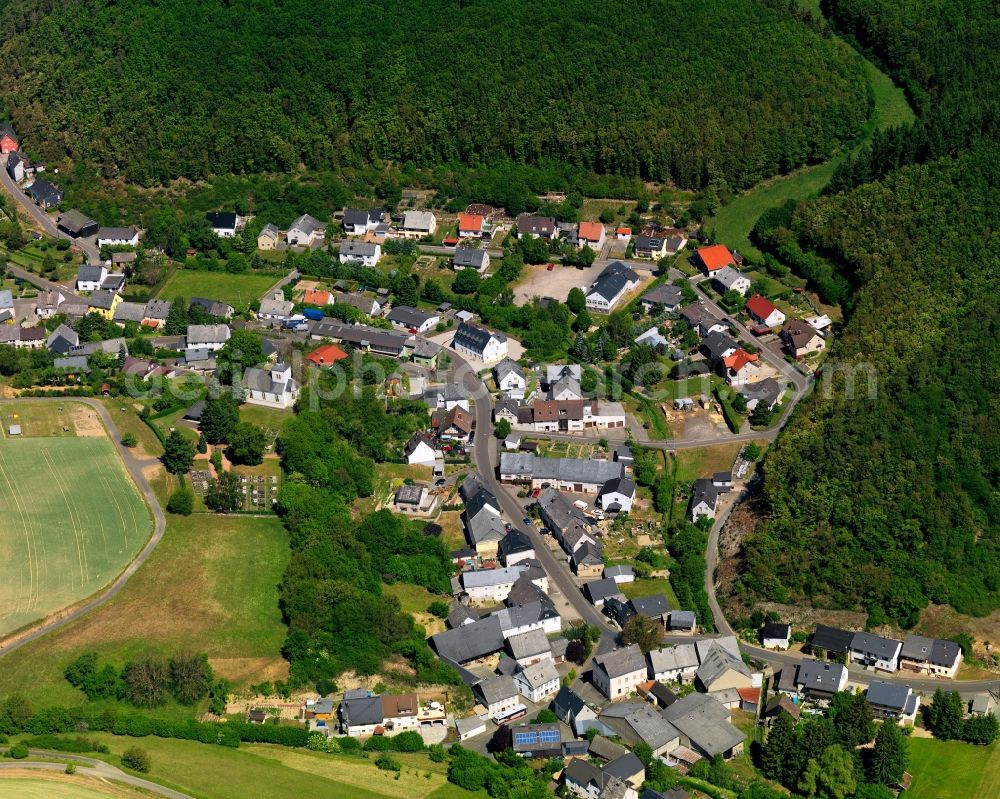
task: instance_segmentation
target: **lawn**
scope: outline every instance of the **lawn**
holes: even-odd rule
[[[660,593],[664,595],[672,608],[680,608],[680,603],[668,579],[660,578],[647,578],[643,579],[637,579],[630,583],[625,583],[621,585],[622,593],[629,599]]]
[[[76,402],[68,401],[64,403],[55,401],[31,403],[0,403],[0,438],[7,437],[10,424],[19,424],[21,428],[23,437],[73,437],[77,435],[74,417],[82,413],[86,406]]]
[[[1000,744],[982,747],[955,741],[942,741],[926,738],[911,738],[909,742],[910,760],[908,770],[913,776],[912,786],[905,794],[906,799],[996,799],[1000,783]]]
[[[202,799],[291,799],[321,796],[336,799],[402,799],[412,797],[433,797],[437,799],[471,799],[486,793],[472,794],[446,782],[446,764],[433,764],[425,754],[393,754],[404,765],[397,780],[395,772],[378,770],[372,760],[357,756],[333,755],[261,745],[246,745],[233,749],[187,741],[149,737],[138,740],[104,733],[93,736],[109,745],[112,754],[107,760],[117,763],[122,752],[130,746],[138,745],[150,754],[153,767],[147,778]]]
[[[644,427],[648,430],[651,440],[667,440],[671,439],[670,430],[665,418],[658,405],[652,400],[640,394],[630,393],[624,399],[623,403],[628,411],[634,414]]]
[[[145,544],[152,530],[151,514],[123,468],[114,446],[104,437],[69,437],[0,439],[0,507],[6,511],[0,531],[0,633],[10,632],[88,597],[114,580]],[[25,417],[35,411],[26,407]]]
[[[862,59],[866,73],[874,92],[875,111],[855,145],[828,162],[801,169],[789,175],[764,182],[726,205],[706,224],[706,228],[714,230],[716,240],[757,260],[762,254],[748,241],[750,231],[763,212],[790,199],[801,200],[818,194],[827,184],[838,166],[848,156],[869,143],[874,131],[910,122],[915,118],[902,90],[895,86],[890,78],[869,61]]]
[[[269,288],[280,280],[279,275],[250,273],[240,274],[178,269],[160,289],[156,295],[160,298],[172,300],[179,296],[187,299],[198,297],[212,299],[234,305],[246,304],[259,299]]]
[[[81,770],[76,776],[68,776],[55,773],[41,773],[36,776],[24,776],[6,777],[0,771],[0,795],[25,799],[108,799],[112,797],[116,799],[141,799],[146,793],[117,784],[113,785],[105,781],[96,782],[85,775],[85,771]]]
[[[697,448],[678,450],[674,456],[676,460],[676,469],[675,478],[677,482],[689,482],[701,477],[710,476],[716,472],[723,471],[730,471],[741,448],[742,444],[738,443],[728,443]]]
[[[82,703],[84,697],[62,678],[64,666],[82,652],[92,651],[120,666],[141,652],[169,655],[183,649],[207,653],[216,672],[239,683],[285,678],[286,666],[279,653],[285,634],[278,605],[278,585],[289,558],[287,537],[279,521],[272,517],[234,517],[198,515],[187,517],[168,516],[166,534],[151,556],[114,599],[84,617],[5,656],[0,669],[0,696],[17,691],[29,696],[36,706]],[[196,709],[170,706],[158,712],[191,717]]]

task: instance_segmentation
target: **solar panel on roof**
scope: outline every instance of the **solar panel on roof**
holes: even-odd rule
[[[540,741],[544,743],[556,743],[560,742],[561,738],[560,732],[556,730],[545,730],[541,732]]]

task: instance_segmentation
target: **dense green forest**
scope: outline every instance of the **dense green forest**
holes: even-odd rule
[[[799,410],[767,459],[765,488],[768,517],[745,543],[746,567],[740,583],[753,594],[785,601],[811,600],[814,604],[868,608],[870,623],[894,620],[912,626],[927,602],[948,603],[964,613],[985,614],[1000,606],[1000,427],[1000,306],[996,298],[1000,253],[1000,148],[993,123],[977,131],[955,112],[952,131],[965,130],[949,147],[950,156],[918,148],[882,179],[800,204],[774,232],[774,237],[835,268],[840,284],[852,286],[848,319],[833,348],[826,382]],[[967,106],[973,116],[995,107],[1000,82],[975,77],[997,75],[1000,59],[993,44],[1000,24],[995,4],[987,0],[883,2],[837,0],[835,17],[886,60],[918,99],[921,115],[911,136],[935,140],[945,136],[938,110]],[[869,397],[867,374],[874,376],[875,397]],[[852,371],[857,380],[851,393],[846,375]]]
[[[579,169],[675,182],[682,187],[725,186],[740,189],[778,172],[826,159],[857,133],[873,107],[860,65],[849,49],[817,23],[810,27],[783,11],[752,0],[597,0],[542,4],[518,0],[426,0],[396,3],[220,0],[106,0],[51,2],[10,0],[0,16],[0,29],[9,35],[0,50],[4,82],[0,92],[31,152],[53,161],[95,165],[106,175],[146,185],[218,174],[325,170],[391,161],[421,165],[561,162]]]

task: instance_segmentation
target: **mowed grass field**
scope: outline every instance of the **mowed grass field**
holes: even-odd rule
[[[86,698],[63,678],[65,666],[83,652],[96,652],[102,660],[120,666],[144,652],[168,657],[180,651],[206,652],[216,673],[239,684],[287,677],[287,665],[279,653],[286,634],[278,603],[278,586],[290,555],[287,534],[276,517],[168,516],[165,535],[150,557],[114,598],[93,612],[6,655],[0,662],[0,698],[16,691],[28,697],[35,706],[82,704]],[[156,713],[192,718],[199,709],[170,704]]]
[[[995,743],[987,747],[976,746],[956,741],[940,741],[928,738],[911,738],[909,742],[910,763],[907,769],[913,776],[911,788],[905,792],[905,799],[997,799],[1000,795],[1000,743]]]
[[[85,770],[82,766],[76,776],[40,773],[36,776],[24,776],[27,770],[19,770],[17,776],[8,777],[0,770],[0,796],[22,799],[110,799],[140,799],[148,796],[147,792],[132,789],[120,784],[113,784],[85,776]]]
[[[107,744],[112,751],[108,761],[115,764],[126,747],[137,745],[148,750],[153,766],[146,778],[202,799],[300,799],[304,797],[322,797],[332,799],[410,799],[415,796],[430,799],[473,799],[486,796],[485,792],[470,793],[446,781],[447,763],[432,763],[425,753],[393,753],[403,767],[397,781],[395,772],[377,770],[373,760],[357,756],[335,755],[260,745],[246,745],[233,749],[187,741],[147,737],[139,740],[102,733],[92,736]]]
[[[217,300],[232,305],[246,304],[258,299],[281,278],[272,274],[256,274],[252,273],[238,274],[178,269],[159,290],[157,297],[169,300],[180,297],[190,300],[193,296]]]
[[[3,521],[0,525],[0,634],[7,633],[87,597],[112,581],[143,547],[152,531],[152,516],[127,474],[113,445],[106,437],[68,437],[0,438],[0,506],[3,510]]]

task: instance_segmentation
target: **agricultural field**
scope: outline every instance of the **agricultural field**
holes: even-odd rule
[[[19,406],[17,417],[26,435],[17,439],[7,436],[14,413],[8,405],[0,409],[5,437],[0,439],[0,505],[5,511],[5,522],[0,528],[0,633],[8,633],[88,597],[112,581],[144,546],[152,530],[151,514],[123,468],[118,454],[101,426],[88,418],[89,408],[80,414],[81,428],[74,427],[67,408],[61,417],[57,403]],[[85,406],[73,404],[75,413]],[[53,427],[57,435],[45,435]]]
[[[914,776],[911,788],[905,792],[906,799],[995,799],[1000,781],[1000,744],[995,743],[987,747],[976,746],[956,741],[940,741],[929,738],[911,738],[909,744],[910,762],[907,770]]]
[[[201,297],[213,299],[233,305],[248,304],[255,300],[259,300],[264,293],[281,278],[277,275],[249,273],[239,274],[179,269],[165,282],[156,295],[160,298],[171,300],[177,297],[188,299],[192,297]]]
[[[0,795],[15,797],[19,799],[139,799],[149,795],[142,791],[88,776],[84,773],[85,769],[81,766],[81,773],[72,776],[55,773],[48,773],[32,771],[27,768],[0,772]]]
[[[197,514],[189,517],[168,516],[164,537],[145,563],[110,602],[79,619],[7,655],[0,670],[0,696],[19,691],[37,706],[81,704],[85,698],[62,677],[66,664],[89,650],[119,666],[143,652],[168,656],[184,649],[207,653],[215,672],[239,683],[285,678],[288,667],[279,654],[286,632],[278,606],[278,586],[290,556],[287,535],[276,517],[233,517]],[[198,709],[170,704],[157,713],[191,718]]]

